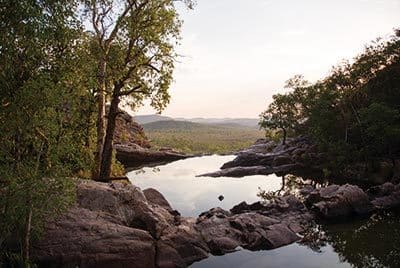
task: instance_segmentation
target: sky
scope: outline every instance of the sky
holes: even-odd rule
[[[378,37],[384,37],[393,33],[393,28],[400,28],[400,0],[197,0],[197,4],[193,11],[182,7],[178,7],[183,22],[181,45],[176,49],[180,56],[174,74],[174,82],[170,87],[171,101],[162,114],[167,116],[188,118],[195,117],[244,117],[257,118],[271,101],[273,94],[285,92],[285,81],[297,74],[303,74],[308,81],[313,82],[329,74],[330,69],[345,59],[351,59],[362,51],[365,45]],[[151,114],[156,113],[146,104],[135,114]]]

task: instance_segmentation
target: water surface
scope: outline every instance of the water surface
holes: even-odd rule
[[[197,216],[202,212],[206,211],[214,207],[220,207],[228,210],[242,201],[253,202],[261,200],[257,195],[259,191],[259,187],[265,190],[276,190],[280,188],[282,179],[274,175],[264,176],[253,176],[241,178],[223,178],[195,177],[198,175],[218,170],[225,162],[232,160],[235,156],[225,156],[211,155],[213,156],[196,157],[178,161],[165,165],[152,168],[145,168],[136,171],[132,171],[127,174],[132,183],[143,189],[151,187],[155,188],[163,194],[175,210],[176,209],[184,216]],[[225,198],[221,201],[217,198],[221,195]]]
[[[243,268],[252,267],[256,268],[273,267],[329,267],[400,267],[400,212],[390,212],[373,215],[366,219],[361,219],[335,224],[317,224],[314,231],[309,232],[306,236],[305,242],[296,243],[273,250],[255,251],[242,250],[222,256],[211,256],[207,259],[195,263],[190,267],[199,268],[217,267],[222,268]],[[281,188],[282,179],[274,175],[264,176],[253,176],[241,178],[217,178],[195,177],[197,175],[218,170],[223,163],[232,160],[235,156],[218,156],[214,155],[187,159],[174,162],[166,165],[128,172],[128,176],[133,183],[143,189],[151,187],[160,191],[175,209],[179,210],[183,216],[197,216],[202,212],[214,207],[221,207],[228,210],[233,206],[243,201],[250,203],[261,200],[258,196],[259,188],[269,191],[275,191]],[[221,195],[225,198],[221,201],[217,198]]]

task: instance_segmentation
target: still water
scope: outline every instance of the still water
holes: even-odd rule
[[[295,243],[278,249],[252,252],[247,250],[242,250],[222,256],[211,256],[207,259],[194,263],[191,267],[197,268],[216,267],[220,268],[269,267],[400,267],[400,213],[391,213],[374,215],[367,219],[338,224],[323,224],[317,225],[314,231],[307,234],[307,242]],[[178,210],[183,216],[197,216],[202,212],[214,207],[219,207],[229,210],[233,206],[243,201],[250,203],[261,200],[256,194],[261,190],[275,191],[281,188],[282,179],[274,175],[264,176],[253,176],[241,178],[218,178],[196,177],[197,175],[218,170],[223,163],[232,160],[235,156],[219,156],[213,155],[193,158],[177,161],[166,165],[132,171],[127,174],[132,183],[143,189],[151,187],[156,189],[162,193],[170,203],[173,208]],[[225,198],[221,201],[217,198],[222,195]]]

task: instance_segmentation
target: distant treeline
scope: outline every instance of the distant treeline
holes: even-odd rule
[[[214,124],[203,124],[190,122],[169,120],[171,121],[161,121],[145,124],[143,125],[147,135],[156,147],[169,147],[185,153],[231,153],[247,147],[252,144],[256,140],[263,137],[264,133],[261,131],[253,128],[231,124]]]

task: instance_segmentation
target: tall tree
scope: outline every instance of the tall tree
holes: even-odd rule
[[[133,108],[140,106],[145,99],[150,99],[153,107],[160,111],[168,104],[170,96],[167,89],[172,81],[172,75],[176,54],[174,49],[180,38],[181,23],[173,0],[132,0],[122,1],[92,0],[85,2],[93,29],[98,48],[98,82],[97,97],[98,107],[96,164],[93,176],[96,180],[105,181],[109,180],[111,170],[112,144],[119,104],[123,100]],[[105,105],[106,100],[110,101],[108,113],[105,118]],[[192,7],[192,1],[184,1],[188,7]],[[107,117],[107,124],[104,122]]]

